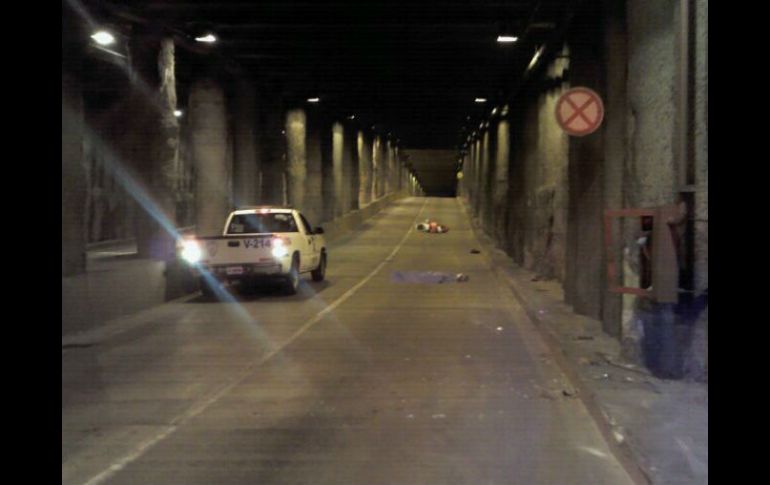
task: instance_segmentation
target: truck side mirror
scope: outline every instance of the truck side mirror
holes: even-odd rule
[[[315,229],[314,234],[324,234],[324,232],[323,228],[319,226]]]

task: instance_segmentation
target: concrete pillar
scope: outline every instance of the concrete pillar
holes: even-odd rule
[[[305,195],[307,175],[307,164],[308,160],[307,147],[307,120],[306,113],[300,109],[296,109],[288,112],[286,118],[286,124],[285,128],[287,144],[287,164],[288,184],[289,204],[294,207],[304,211],[306,210],[305,203]]]
[[[158,155],[158,163],[153,171],[152,180],[154,187],[153,192],[170,224],[177,227],[176,212],[176,192],[179,173],[179,147],[180,141],[179,124],[174,112],[177,108],[175,53],[173,40],[169,38],[164,38],[161,43],[158,59],[158,65],[160,72],[160,84],[159,88],[160,100],[160,136],[155,138],[156,144],[155,150]],[[169,259],[174,253],[174,234],[170,234],[159,225],[156,225],[156,231],[164,240],[164,256]]]
[[[488,216],[489,206],[489,188],[491,185],[491,175],[489,153],[489,132],[484,130],[478,143],[478,152],[480,170],[479,191],[479,203],[478,216],[483,228],[487,230],[486,221]]]
[[[259,163],[257,145],[257,137],[258,129],[256,112],[257,108],[256,99],[256,87],[253,82],[241,81],[235,85],[235,98],[232,104],[235,118],[234,135],[234,155],[233,178],[234,200],[236,206],[257,205],[259,198]]]
[[[625,141],[626,127],[626,88],[627,54],[625,10],[624,4],[610,0],[604,0],[603,5],[605,9],[604,32],[604,45],[606,70],[605,120],[603,196],[605,209],[616,209],[624,207],[623,194],[623,178],[626,150]],[[614,337],[621,338],[622,296],[603,291],[602,318],[603,330]],[[617,241],[621,240],[620,224],[616,224],[613,230],[613,240]],[[606,254],[602,250],[603,258],[601,273],[606,274]],[[620,255],[616,255],[616,265],[620,265],[621,261]],[[606,277],[602,289],[607,290]]]
[[[346,127],[344,131],[343,142],[342,169],[342,184],[344,204],[343,207],[343,214],[359,209],[359,166],[358,153],[354,130],[350,127]]]
[[[321,158],[322,180],[322,221],[332,221],[335,217],[335,209],[338,203],[338,194],[335,187],[335,174],[333,144],[333,129],[331,124],[325,124],[320,128],[321,136]]]
[[[343,167],[345,135],[344,128],[341,123],[337,122],[332,125],[332,167],[334,202],[334,217],[340,217],[346,211],[348,198],[343,181]],[[349,190],[349,184],[347,188]]]
[[[357,134],[357,149],[359,164],[359,178],[360,182],[359,191],[359,207],[367,206],[372,200],[372,193],[373,169],[372,158],[373,150],[368,138],[364,132],[359,130]]]
[[[492,189],[492,201],[493,221],[492,234],[500,241],[504,240],[506,232],[505,226],[508,197],[509,173],[510,149],[510,129],[508,120],[501,120],[497,122],[496,131],[496,146],[494,158],[494,183]]]
[[[484,194],[484,208],[482,216],[483,226],[488,234],[493,234],[494,206],[493,208],[493,193],[495,185],[496,175],[496,137],[497,133],[492,125],[485,129],[483,141],[484,145],[484,149],[483,153],[486,158],[486,180]]]
[[[258,124],[260,128],[258,148],[260,163],[259,172],[260,184],[260,204],[273,205],[281,205],[288,204],[288,188],[287,153],[288,149],[287,132],[285,128],[286,119],[283,110],[280,94],[268,86],[263,86],[259,98]]]
[[[699,294],[708,289],[708,0],[696,0],[694,7],[694,118],[694,153],[696,193],[695,198],[695,218],[694,225],[695,229],[694,266],[694,290]]]
[[[173,41],[167,38],[161,39],[152,33],[137,33],[132,39],[130,48],[132,73],[134,77],[131,95],[131,113],[128,118],[129,129],[136,135],[136,143],[130,149],[130,162],[146,190],[151,205],[141,204],[136,220],[135,233],[139,256],[161,259],[173,258],[175,243],[173,229],[176,225],[176,200],[175,191],[177,178],[179,142],[179,127],[174,112],[176,108],[176,88]]]
[[[77,73],[77,65],[73,66],[63,66],[62,73],[62,199],[61,207],[62,215],[62,277],[84,272],[86,268],[85,238],[86,224],[85,216],[86,194],[86,175],[83,163],[83,149],[84,127],[83,102],[80,82],[73,73],[64,71],[71,67]],[[73,64],[77,64],[77,59],[73,61]]]
[[[381,175],[382,171],[381,166],[381,160],[380,137],[375,135],[372,141],[372,152],[371,156],[372,164],[372,191],[371,200],[373,201],[379,198],[379,194],[381,182]]]
[[[568,194],[567,239],[565,269],[565,296],[576,312],[597,319],[602,319],[601,309],[605,276],[602,272],[603,262],[602,252],[603,244],[603,166],[605,134],[601,129],[586,137],[570,137],[569,143],[568,182]],[[569,75],[574,86],[594,86],[600,95],[604,95],[604,68],[595,52],[601,52],[602,39],[590,32],[601,32],[600,19],[583,14],[581,18],[583,29],[576,29],[577,33],[571,41]]]
[[[652,0],[645,2],[626,2],[625,26],[627,30],[626,143],[623,189],[623,199],[626,207],[648,207],[674,203],[678,189],[678,168],[676,162],[677,73],[678,65],[677,49],[678,15],[678,3],[664,0]],[[663,370],[666,375],[673,367],[672,348],[677,344],[669,316],[672,310],[665,305],[650,305],[649,301],[624,294],[621,322],[621,344],[625,358],[644,363],[656,374]],[[632,251],[623,255],[623,285],[628,286],[639,286],[639,269],[634,257],[639,253]],[[631,247],[639,232],[637,225],[624,224],[623,240]],[[644,342],[657,343],[658,348],[653,350]]]
[[[477,139],[472,142],[472,148],[474,171],[475,172],[473,206],[473,214],[477,217],[479,216],[480,212],[483,179],[481,160],[481,139]]]
[[[307,136],[307,175],[305,189],[305,200],[302,208],[307,219],[314,227],[327,220],[331,220],[326,213],[327,205],[333,212],[334,202],[332,193],[324,197],[324,164],[328,167],[331,163],[330,130],[319,114],[313,114],[308,117]]]
[[[225,160],[227,153],[227,118],[225,97],[221,85],[210,79],[204,79],[196,82],[191,88],[189,100],[189,118],[191,133],[191,151],[196,174],[196,214],[197,234],[203,236],[220,234],[222,230],[228,210],[228,172]]]
[[[386,139],[385,146],[386,155],[385,155],[387,171],[385,193],[389,194],[395,191],[396,186],[395,177],[396,173],[394,148],[390,139]]]

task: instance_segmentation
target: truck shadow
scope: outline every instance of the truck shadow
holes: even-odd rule
[[[280,284],[265,282],[254,283],[242,286],[239,285],[227,287],[228,299],[232,297],[234,302],[244,303],[258,301],[303,301],[311,299],[315,297],[334,284],[326,280],[317,283],[303,278],[296,294],[292,295],[287,294]],[[213,296],[209,297],[201,294],[186,303],[216,303],[227,300]]]

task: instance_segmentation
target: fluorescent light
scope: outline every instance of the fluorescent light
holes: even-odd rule
[[[320,98],[316,97],[312,97],[314,98],[309,98],[308,97],[307,102],[312,103],[318,103],[320,100]]]
[[[182,117],[184,111],[176,109],[178,110],[174,110],[174,116],[178,118]]]
[[[512,43],[517,41],[519,37],[507,35],[499,35],[497,39],[497,42],[502,43]]]
[[[544,46],[541,46],[535,53],[528,66],[527,70],[531,70],[536,64],[542,54],[544,50]]]
[[[94,33],[91,37],[97,44],[107,46],[105,45],[110,45],[114,43],[115,39],[113,35],[106,31],[99,31]]]
[[[209,43],[213,43],[217,41],[217,38],[212,34],[210,33],[206,35],[201,37],[197,37],[194,39],[198,42]]]
[[[478,103],[486,103],[487,101],[487,99],[485,98],[475,98],[475,102]]]

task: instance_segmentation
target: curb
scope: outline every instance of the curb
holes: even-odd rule
[[[503,282],[524,310],[532,325],[543,339],[554,357],[554,361],[570,383],[578,392],[576,397],[582,402],[597,426],[609,449],[635,484],[640,485],[653,485],[652,479],[644,470],[638,461],[632,448],[623,436],[619,441],[608,416],[603,409],[593,390],[579,376],[574,369],[574,363],[565,355],[559,338],[544,320],[540,318],[535,310],[523,296],[516,281],[506,274],[495,265],[490,257],[492,246],[494,242],[483,230],[475,219],[471,217],[464,202],[458,197],[458,204],[463,212],[468,218],[472,230],[476,239],[488,250],[482,254],[485,261],[499,280]]]

